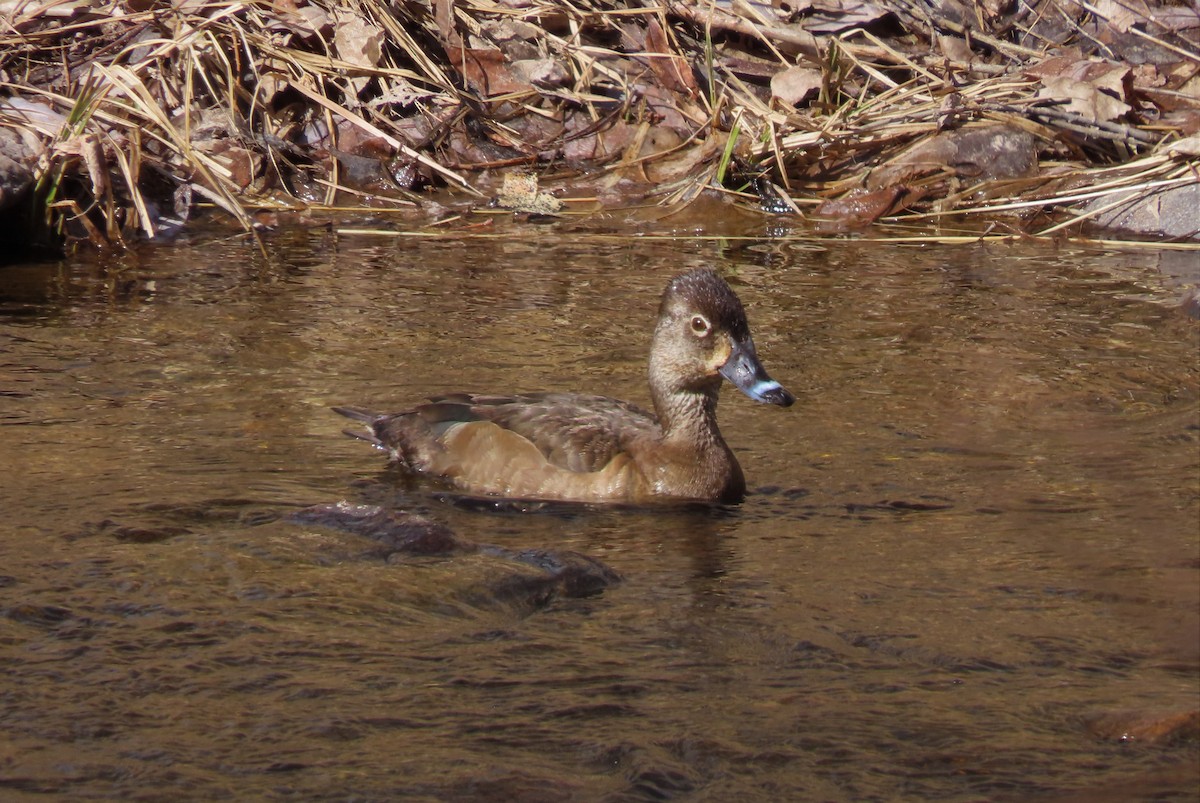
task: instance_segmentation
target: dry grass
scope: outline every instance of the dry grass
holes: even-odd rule
[[[1132,113],[1119,120],[1092,118],[1038,95],[1045,83],[1029,71],[1060,44],[1029,19],[997,31],[932,17],[926,3],[904,0],[886,4],[908,35],[888,37],[872,19],[832,32],[780,18],[770,5],[682,2],[641,7],[587,0],[510,4],[480,0],[393,3],[380,0],[237,2],[230,0],[83,0],[16,2],[0,2],[0,96],[0,123],[40,141],[36,190],[47,237],[84,238],[100,245],[155,234],[202,203],[217,207],[248,230],[261,210],[341,210],[347,201],[401,209],[420,201],[422,187],[444,187],[468,201],[486,197],[487,171],[513,169],[573,177],[574,192],[621,204],[612,186],[631,179],[658,203],[679,205],[715,188],[742,203],[794,213],[870,185],[873,177],[940,133],[1003,125],[1032,136],[1042,162],[1037,174],[978,182],[942,171],[900,171],[910,201],[891,211],[889,220],[933,226],[964,216],[1008,216],[1023,236],[1051,236],[1084,222],[1082,213],[1046,217],[1088,199],[1196,182],[1197,162],[1193,151],[1170,152],[1186,132]],[[819,73],[819,92],[797,107],[772,95],[767,78],[797,64]],[[1138,28],[1135,34],[1156,42],[1200,75],[1200,54],[1172,32]],[[1063,0],[1043,6],[1075,23],[1098,12]]]

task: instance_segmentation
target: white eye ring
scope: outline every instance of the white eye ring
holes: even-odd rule
[[[711,324],[704,316],[697,314],[692,317],[690,323],[691,332],[697,336],[702,337],[708,334],[711,329]]]

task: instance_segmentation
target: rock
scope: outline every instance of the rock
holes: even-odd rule
[[[1200,183],[1191,183],[1180,186],[1163,188],[1148,192],[1135,190],[1122,196],[1106,195],[1093,199],[1080,211],[1095,214],[1089,221],[1094,225],[1102,228],[1139,234],[1159,236],[1170,239],[1200,239]]]
[[[1018,178],[1033,175],[1037,172],[1038,162],[1034,138],[1026,132],[1010,126],[996,125],[983,128],[973,128],[943,132],[918,143],[871,174],[867,188],[876,189],[908,183],[920,177],[949,171],[961,180],[971,183],[987,180]]]
[[[31,187],[33,182],[33,173],[30,167],[36,157],[28,148],[19,135],[10,129],[0,127],[0,212],[13,207]]]
[[[363,536],[376,542],[383,550],[375,553],[385,559],[395,552],[417,555],[434,555],[463,554],[478,551],[478,545],[457,537],[449,528],[418,515],[401,511],[389,512],[376,506],[341,503],[313,506],[294,513],[289,517],[292,521],[337,529]]]
[[[1094,715],[1085,721],[1086,728],[1095,737],[1106,740],[1152,744],[1171,744],[1186,741],[1200,741],[1200,708],[1185,711],[1163,712],[1129,711],[1110,712]]]
[[[563,202],[548,192],[540,192],[536,175],[509,173],[504,176],[502,186],[495,202],[498,207],[536,215],[554,215],[561,211]]]
[[[447,527],[422,516],[402,511],[389,511],[373,505],[354,505],[342,502],[308,507],[289,516],[290,521],[342,530],[369,538],[378,545],[369,555],[395,563],[407,556],[448,556],[481,554],[535,569],[510,570],[500,574],[480,591],[483,596],[514,601],[519,600],[539,608],[556,596],[577,597],[592,596],[621,581],[620,574],[601,562],[583,554],[567,550],[533,549],[519,551],[493,545],[479,544],[460,537]]]

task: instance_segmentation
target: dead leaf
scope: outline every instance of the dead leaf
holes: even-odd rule
[[[694,118],[698,112],[693,104],[686,101],[676,94],[659,85],[639,83],[635,87],[635,94],[644,106],[646,118],[656,127],[666,127],[687,137],[700,126]]]
[[[828,200],[820,204],[812,213],[813,217],[822,221],[825,229],[831,227],[838,230],[861,227],[870,224],[892,211],[908,189],[902,185],[892,185],[874,190],[860,188],[852,190],[841,198]]]
[[[49,138],[57,137],[67,123],[66,116],[55,110],[49,104],[38,101],[31,101],[19,96],[0,100],[0,113],[11,120],[21,122],[20,128],[29,128]]]
[[[380,64],[385,33],[383,29],[365,21],[355,13],[339,12],[336,17],[337,23],[335,27],[334,43],[337,54],[340,59],[356,66],[372,68]]]
[[[983,0],[980,4],[985,12],[989,20],[994,20],[1011,12],[1015,4],[1014,0]]]
[[[796,66],[780,71],[771,77],[770,85],[772,96],[788,107],[796,106],[810,97],[818,94],[822,85],[822,75],[819,70]]]
[[[333,19],[329,13],[316,5],[306,4],[293,9],[281,7],[277,9],[280,13],[278,23],[272,26],[273,30],[298,34],[301,38],[322,37],[331,32],[333,25]]]
[[[462,40],[454,24],[454,0],[433,0],[434,19],[443,45],[447,50],[448,56],[450,47],[459,48],[462,44]]]
[[[809,4],[812,14],[801,21],[802,27],[810,33],[820,35],[833,35],[855,28],[865,28],[878,22],[891,13],[888,9],[865,0],[816,0]]]
[[[510,71],[515,78],[542,89],[552,89],[564,87],[571,83],[572,76],[563,63],[558,60],[547,58],[543,59],[523,59],[512,62]]]
[[[939,131],[955,127],[961,123],[961,119],[965,104],[961,94],[957,92],[950,92],[943,99],[937,113],[937,127]]]
[[[452,64],[462,72],[465,82],[480,95],[487,98],[516,93],[536,91],[532,85],[514,74],[505,60],[504,54],[499,50],[464,48],[447,46],[446,50]]]
[[[645,51],[651,54],[663,54],[656,56],[652,55],[648,58],[649,66],[661,85],[671,91],[684,93],[691,97],[697,97],[701,91],[692,73],[689,63],[674,51],[663,29],[655,17],[651,17],[646,27],[645,40]]]
[[[1194,134],[1185,138],[1170,143],[1166,146],[1168,154],[1172,156],[1200,157],[1200,135]]]
[[[943,55],[952,61],[969,63],[976,59],[976,55],[964,38],[958,36],[937,34],[937,43]]]
[[[1042,79],[1042,88],[1037,92],[1037,97],[1067,102],[1061,107],[1093,122],[1106,122],[1116,120],[1131,111],[1130,105],[1099,89],[1095,84],[1085,81],[1081,81],[1065,76]]]
[[[574,113],[567,117],[564,127],[566,134],[563,149],[563,158],[570,162],[607,161],[624,153],[637,138],[638,126],[619,120],[599,126],[586,114]]]
[[[427,90],[419,89],[400,75],[389,79],[387,83],[383,88],[379,97],[375,98],[368,103],[369,106],[395,105],[402,107],[410,106],[435,96],[437,93]]]
[[[93,198],[100,199],[107,197],[110,191],[108,167],[100,141],[95,134],[86,134],[81,137],[80,146],[80,151],[92,185]]]
[[[1130,98],[1132,71],[1128,65],[1093,59],[1075,59],[1065,56],[1047,60],[1029,69],[1027,73],[1041,79],[1042,86],[1037,93],[1037,97],[1063,101],[1063,108],[1094,122],[1108,122],[1119,118],[1131,111]]]
[[[1086,5],[1079,0],[1069,0],[1077,6],[1091,13],[1119,32],[1124,34],[1137,27],[1142,30],[1156,32],[1159,36],[1163,30],[1179,34],[1186,30],[1200,27],[1200,13],[1193,3],[1172,4],[1159,2],[1150,3],[1145,0],[1087,0]]]

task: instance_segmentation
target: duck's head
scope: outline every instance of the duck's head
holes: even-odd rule
[[[723,376],[753,400],[786,407],[794,403],[794,397],[767,374],[757,356],[743,305],[729,285],[715,272],[709,269],[694,269],[673,278],[663,293],[651,356],[651,381],[665,390],[686,390],[714,392]]]

